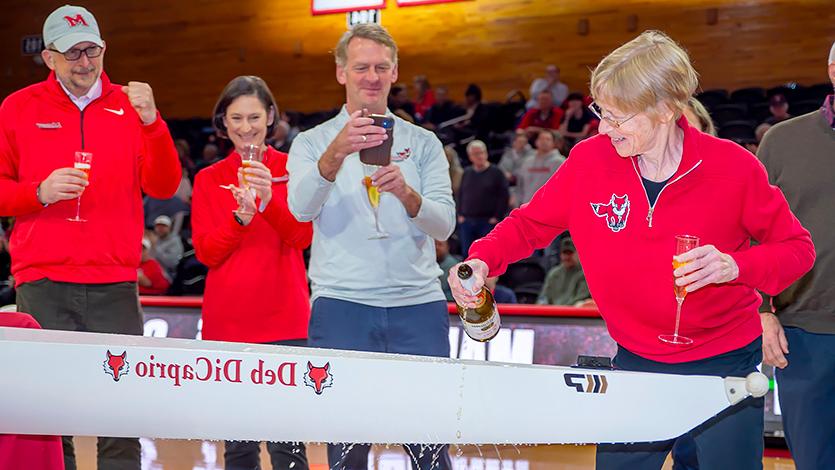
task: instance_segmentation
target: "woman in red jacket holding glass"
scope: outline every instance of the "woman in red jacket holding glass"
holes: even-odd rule
[[[227,85],[214,108],[213,124],[220,134],[232,142],[234,149],[226,158],[197,173],[193,193],[192,221],[193,241],[197,258],[209,268],[203,302],[202,339],[297,346],[306,346],[309,315],[309,295],[302,252],[311,243],[312,224],[297,222],[287,208],[287,155],[265,145],[265,139],[272,134],[277,124],[277,107],[271,92],[263,80],[254,76],[238,76]],[[226,441],[225,468],[256,468],[260,463],[258,442]],[[291,468],[304,470],[308,468],[304,447],[285,443],[267,443],[274,468]]]

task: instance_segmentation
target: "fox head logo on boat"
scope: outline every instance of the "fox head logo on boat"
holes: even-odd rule
[[[304,375],[304,383],[308,386],[314,389],[314,390],[317,395],[321,395],[324,389],[332,386],[333,381],[333,377],[330,371],[330,367],[329,362],[321,367],[314,367],[311,362],[307,362],[307,371]]]
[[[630,203],[628,195],[618,196],[613,193],[609,202],[605,204],[601,203],[590,203],[595,214],[599,217],[605,218],[608,226],[615,233],[620,231],[625,228],[630,210]]]
[[[114,355],[108,350],[106,354],[106,359],[103,364],[105,373],[113,377],[114,381],[118,382],[122,376],[127,375],[129,371],[129,364],[126,359],[126,350],[120,355]]]

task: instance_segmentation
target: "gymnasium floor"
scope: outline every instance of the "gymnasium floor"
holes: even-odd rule
[[[455,470],[594,470],[594,446],[556,445],[536,446],[524,446],[516,448],[512,446],[466,446],[459,452],[454,447],[451,452]],[[221,442],[170,440],[155,440],[143,439],[143,470],[223,470],[223,446]],[[370,470],[409,470],[407,457],[400,447],[375,446],[372,450]],[[75,440],[78,469],[95,469],[95,438],[82,437]],[[325,446],[317,444],[308,446],[307,451],[312,470],[327,470]],[[791,458],[765,457],[763,470],[794,470],[795,466]],[[262,443],[262,469],[267,470],[271,468]],[[663,469],[670,470],[672,466],[669,458]]]

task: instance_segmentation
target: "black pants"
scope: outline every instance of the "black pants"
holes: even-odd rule
[[[308,470],[309,466],[307,458],[305,445],[301,443],[273,442],[267,442],[266,446],[270,457],[273,470]],[[226,470],[260,470],[260,442],[254,441],[225,441],[224,461]],[[290,346],[307,346],[307,339],[289,340],[273,342],[267,344]]]
[[[18,286],[16,299],[18,311],[28,313],[34,317],[44,329],[142,335],[143,325],[136,284],[132,282],[105,284],[79,284],[56,282],[42,279]],[[99,437],[97,449],[98,470],[140,470],[141,449],[138,438],[121,438]],[[66,470],[77,470],[72,436],[63,436],[63,444]]]

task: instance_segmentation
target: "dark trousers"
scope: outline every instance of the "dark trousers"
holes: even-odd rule
[[[139,335],[143,335],[143,324],[136,284],[132,282],[105,284],[79,284],[56,282],[42,279],[21,285],[17,290],[17,300],[18,311],[28,313],[34,317],[44,329]],[[138,438],[123,438],[99,437],[97,448],[98,470],[139,470],[141,450]],[[63,444],[66,470],[77,470],[72,436],[63,436]]]
[[[261,470],[260,461],[260,442],[254,441],[225,441],[224,464],[225,470]],[[309,468],[305,445],[301,443],[296,444],[285,442],[267,442],[266,446],[270,457],[273,470],[305,470]],[[286,340],[266,343],[276,345],[306,347],[308,342],[305,338],[298,340]]]
[[[789,365],[785,368],[776,370],[776,377],[786,439],[793,456],[797,470],[835,469],[835,335],[810,333],[800,328],[786,327],[785,331],[789,352],[786,356]]]
[[[313,347],[445,357],[449,357],[449,316],[445,300],[410,306],[387,308],[374,307],[347,301],[319,297],[314,302],[311,314],[309,333],[309,344]],[[369,445],[328,444],[329,468],[335,470],[367,470]],[[405,445],[406,450],[412,458],[412,466],[421,470],[437,469],[447,470],[452,468],[448,445],[436,446]]]
[[[483,218],[465,217],[463,222],[459,223],[458,231],[462,257],[466,259],[468,255],[468,250],[472,243],[488,234],[496,225],[489,223],[489,218]]]
[[[692,439],[699,467],[706,470],[721,469],[750,470],[762,470],[764,414],[764,399],[750,397],[728,408],[699,426],[677,439],[658,442],[623,444],[601,444],[597,446],[596,466],[597,470],[608,470],[621,469],[626,470],[661,469],[667,455],[679,439]],[[619,346],[614,362],[616,368],[623,370],[688,375],[704,375],[745,377],[749,373],[754,372],[762,357],[761,338],[746,346],[718,356],[696,361],[674,364],[667,364],[649,360],[636,355]]]

